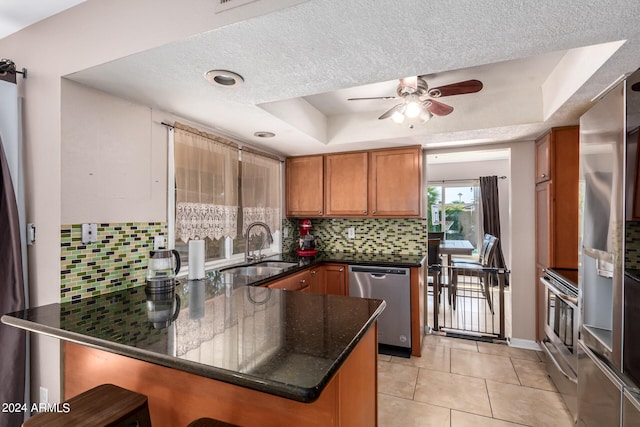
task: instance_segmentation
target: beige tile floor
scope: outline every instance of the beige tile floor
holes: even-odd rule
[[[486,426],[497,427],[520,426],[538,426],[573,427],[572,419],[561,398],[547,376],[541,353],[534,351],[514,348],[501,344],[494,344],[434,335],[426,335],[421,358],[403,358],[379,355],[378,368],[379,411],[378,418],[380,427],[465,426]]]

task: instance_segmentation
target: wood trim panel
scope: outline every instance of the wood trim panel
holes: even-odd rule
[[[166,427],[185,426],[197,418],[208,417],[239,425],[257,425],[267,427],[279,427],[285,425],[298,425],[323,427],[360,425],[365,426],[377,426],[377,374],[374,368],[377,364],[377,329],[373,326],[363,337],[345,363],[331,381],[318,399],[312,403],[302,403],[158,365],[64,341],[64,378],[65,400],[101,384],[114,384],[148,396],[153,427]]]
[[[411,355],[415,357],[421,357],[421,350],[424,337],[423,329],[424,323],[424,281],[423,277],[424,271],[424,267],[410,267],[410,280],[411,322]]]

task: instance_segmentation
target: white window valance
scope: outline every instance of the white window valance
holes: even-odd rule
[[[238,207],[199,203],[179,202],[176,205],[176,237],[187,243],[191,239],[203,239],[207,237],[215,240],[225,237],[236,238],[237,232],[237,217]]]

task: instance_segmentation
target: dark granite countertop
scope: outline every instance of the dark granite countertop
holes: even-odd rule
[[[2,316],[3,323],[77,343],[279,396],[309,403],[316,399],[384,308],[385,301],[286,291],[253,286],[238,286],[218,280],[208,280],[188,281],[178,286],[175,292],[148,296],[143,286],[67,303],[50,304]]]
[[[386,254],[348,253],[319,252],[315,257],[301,257],[293,252],[270,256],[258,262],[228,266],[209,272],[209,276],[219,281],[237,286],[247,285],[254,286],[259,286],[301,270],[325,263],[336,263],[352,265],[364,265],[407,268],[414,267],[420,267],[426,259],[426,255]],[[267,276],[241,277],[230,274],[225,274],[225,270],[245,265],[259,265],[263,262],[282,261],[293,263],[290,267],[285,268],[280,272]]]
[[[640,281],[640,270],[636,269],[625,269],[625,275],[636,281]]]

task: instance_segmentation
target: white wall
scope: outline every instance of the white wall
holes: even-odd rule
[[[472,151],[507,149],[510,153],[510,160],[486,160],[475,162],[453,163],[426,165],[427,180],[469,179],[489,175],[507,176],[507,180],[499,180],[500,212],[503,249],[507,266],[511,271],[512,323],[511,337],[517,340],[535,341],[535,222],[534,141],[525,141],[506,144],[499,144],[482,147],[474,147]],[[444,150],[429,150],[426,154],[452,153],[470,151],[467,149],[456,149]]]
[[[103,223],[166,221],[167,169],[167,129],[159,123],[152,123],[152,108],[132,103],[97,90],[63,79],[61,88],[62,104],[62,116],[61,193],[62,197],[61,220],[63,224],[74,224],[86,222]],[[159,128],[156,137],[152,137],[154,128]]]
[[[24,126],[27,221],[36,225],[38,231],[36,244],[29,248],[29,283],[32,306],[58,302],[60,298],[60,226],[62,222],[62,209],[61,80],[63,76],[125,56],[178,40],[247,18],[260,15],[300,2],[300,0],[282,0],[275,2],[256,2],[216,15],[209,0],[183,0],[178,8],[173,0],[89,0],[77,6],[0,40],[0,49],[3,57],[13,59],[19,68],[28,68],[28,79],[17,78],[19,93],[24,99]],[[49,388],[49,401],[58,402],[61,396],[59,341],[32,333],[32,399],[38,402],[38,386]],[[96,212],[83,212],[82,218],[98,216],[100,203],[96,203]],[[65,209],[70,220],[74,211]],[[152,140],[158,130],[152,129]]]

